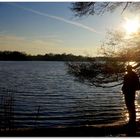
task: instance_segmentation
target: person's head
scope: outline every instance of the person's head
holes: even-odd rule
[[[129,72],[127,73],[132,72],[133,67],[130,65],[127,66],[127,72]]]

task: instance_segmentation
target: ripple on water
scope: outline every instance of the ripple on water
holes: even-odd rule
[[[94,125],[112,123],[119,120],[125,121],[125,117],[124,114],[126,110],[124,103],[123,95],[118,91],[120,91],[120,87],[117,89],[106,89],[91,87],[81,83],[74,81],[72,76],[67,75],[65,70],[65,66],[63,62],[37,62],[0,62],[0,77],[1,81],[0,86],[0,101],[4,100],[8,100],[8,96],[12,96],[13,100],[11,105],[12,111],[11,115],[14,120],[12,123],[14,127],[54,127],[67,126]],[[140,103],[138,100],[137,107]],[[2,111],[5,109],[1,109],[1,113]],[[2,101],[1,104],[4,105]]]

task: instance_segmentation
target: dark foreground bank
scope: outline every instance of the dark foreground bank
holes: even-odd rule
[[[54,137],[95,137],[112,136],[118,137],[132,136],[140,136],[140,122],[136,122],[138,123],[136,125],[122,124],[116,125],[98,126],[81,127],[77,127],[61,128],[39,128],[29,129],[31,128],[25,129],[19,129],[5,130],[1,130],[0,132],[0,136],[9,137],[15,136],[18,137]]]

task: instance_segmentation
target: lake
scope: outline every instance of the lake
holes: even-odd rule
[[[122,123],[127,121],[128,117],[125,105],[123,96],[121,92],[121,87],[111,88],[98,88],[93,86],[89,86],[83,83],[76,81],[74,77],[68,74],[67,73],[67,68],[64,62],[34,61],[0,61],[0,106],[1,104],[0,113],[0,124],[1,128],[8,127],[8,126],[16,128],[33,127],[43,127],[47,128],[54,127],[85,126],[100,125],[112,123]],[[137,119],[140,119],[140,103],[139,96],[137,93],[137,99],[136,103],[137,109]]]

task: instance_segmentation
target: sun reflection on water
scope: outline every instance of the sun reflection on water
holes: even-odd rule
[[[136,94],[135,106],[136,108],[136,121],[140,121],[140,91],[137,91]],[[127,110],[123,112],[124,118],[125,118],[125,122],[128,122],[129,120],[129,115],[127,109],[125,109]],[[126,107],[125,106],[125,108],[126,108]]]
[[[129,115],[125,105],[124,103],[122,115],[123,121],[128,122],[129,120]],[[124,96],[122,96],[123,102],[125,102]]]
[[[129,115],[127,111],[125,114],[125,121],[128,122],[129,120]]]
[[[130,61],[129,63],[128,61],[128,65],[132,65],[130,66],[135,67],[137,64],[138,63],[134,61]]]
[[[136,105],[136,119],[137,121],[140,120],[140,91],[137,91],[136,94],[135,107]]]

